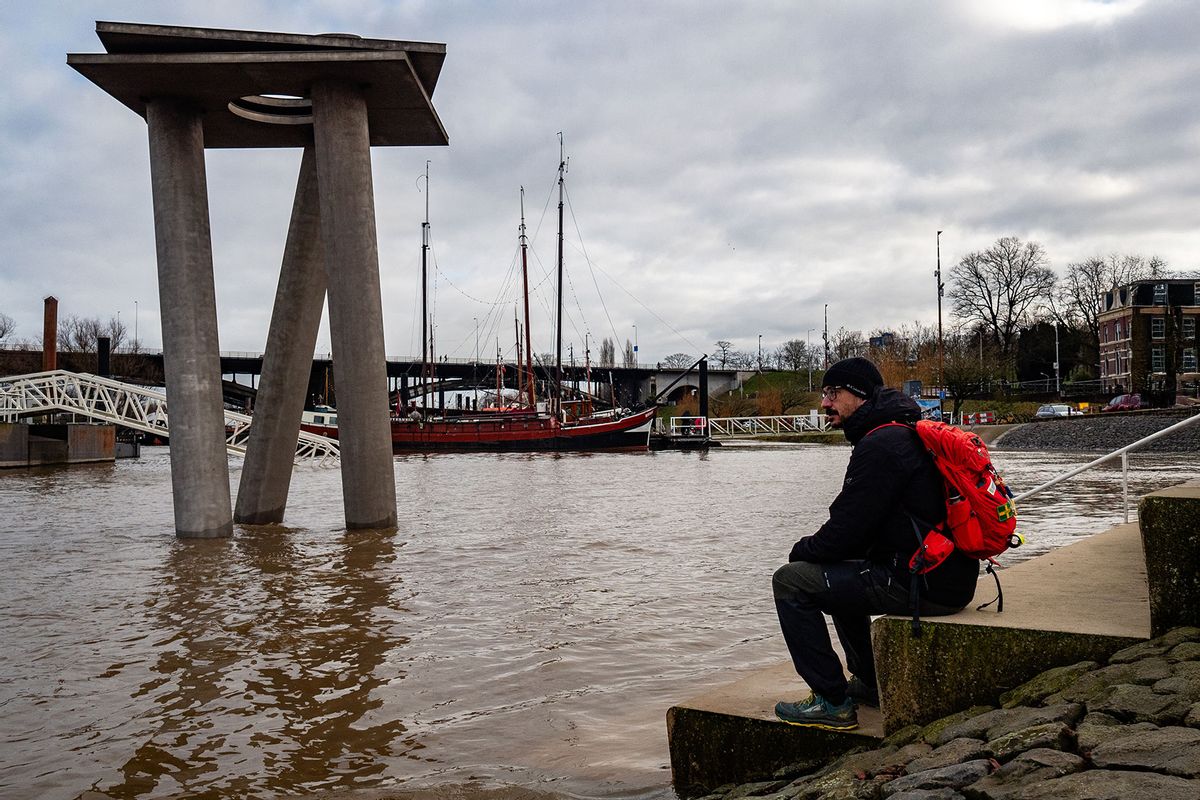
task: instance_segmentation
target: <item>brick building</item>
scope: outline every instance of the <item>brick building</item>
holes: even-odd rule
[[[1104,294],[1099,318],[1099,342],[1100,374],[1104,390],[1111,392],[1145,392],[1165,389],[1170,386],[1169,376],[1174,374],[1177,387],[1194,386],[1200,378],[1197,365],[1198,340],[1197,328],[1200,323],[1200,281],[1189,279],[1147,279],[1116,288]]]

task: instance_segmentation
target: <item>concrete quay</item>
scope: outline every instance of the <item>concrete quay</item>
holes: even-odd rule
[[[682,796],[807,798],[1126,797],[1129,787],[1143,784],[1159,797],[1200,797],[1200,658],[1200,589],[1195,588],[1200,552],[1200,480],[1143,497],[1141,523],[1120,526],[1000,572],[1006,600],[1003,613],[971,607],[954,616],[923,620],[924,635],[914,639],[908,617],[880,617],[873,626],[882,709],[860,709],[860,729],[847,734],[794,728],[773,718],[773,703],[808,693],[787,661],[671,708],[666,715],[675,789]],[[1129,739],[1121,747],[1135,750],[1138,733],[1151,734],[1195,761],[1192,767],[1157,773],[1127,754],[1103,764],[1113,775],[1089,776],[1099,765],[1091,748],[1102,739]],[[1008,784],[1013,773],[1068,779],[1062,794],[1038,794],[1024,782]],[[907,785],[893,780],[927,771],[926,767],[954,773]],[[975,603],[994,596],[994,582],[982,575]],[[1000,705],[1016,710],[998,722],[984,716]],[[1157,657],[1145,670],[1111,666]],[[987,779],[998,786],[973,792],[958,792]],[[1128,731],[1125,725],[1153,725]],[[962,734],[945,739],[946,729]],[[1163,543],[1174,549],[1161,556]]]

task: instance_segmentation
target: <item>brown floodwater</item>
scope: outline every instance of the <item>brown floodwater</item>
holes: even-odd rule
[[[769,578],[796,538],[816,529],[839,486],[848,448],[787,445],[726,447],[701,453],[541,455],[449,454],[395,459],[401,523],[397,532],[344,531],[337,469],[297,466],[286,526],[239,527],[228,540],[178,540],[172,530],[168,450],[147,447],[141,459],[105,465],[0,472],[0,604],[0,798],[292,797],[312,793],[342,796],[509,800],[537,793],[565,798],[672,798],[664,718],[668,707],[749,670],[787,658],[770,599]],[[1121,519],[1119,467],[1095,471],[1020,507],[1028,544],[1009,563],[1103,529]],[[997,453],[997,460],[1016,492],[1090,459],[1085,454]],[[1139,493],[1197,476],[1190,456],[1134,456],[1133,490]],[[235,486],[241,462],[231,461]]]

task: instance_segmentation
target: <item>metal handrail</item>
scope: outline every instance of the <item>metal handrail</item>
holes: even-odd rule
[[[170,436],[166,394],[149,389],[89,374],[57,370],[46,372],[0,378],[0,421],[15,420],[22,415],[46,413],[57,411],[74,414],[158,435]],[[227,452],[244,457],[252,420],[251,416],[224,409]],[[301,430],[298,436],[296,458],[316,457],[322,460],[339,457],[338,441]]]
[[[822,415],[795,415],[723,418],[708,418],[709,435],[730,437],[745,436],[791,434],[810,432],[824,432],[828,428]]]
[[[1038,486],[1017,495],[1013,498],[1014,504],[1063,482],[1094,467],[1120,456],[1122,461],[1122,490],[1125,522],[1129,523],[1128,482],[1128,454],[1133,451],[1153,441],[1166,436],[1190,425],[1200,422],[1200,414],[1196,414],[1149,435],[1129,445],[1125,446],[1069,471]]]

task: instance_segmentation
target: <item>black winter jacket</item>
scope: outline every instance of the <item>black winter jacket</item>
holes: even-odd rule
[[[910,518],[918,520],[922,532],[945,519],[944,482],[914,430],[896,426],[874,429],[889,422],[913,423],[921,417],[916,403],[895,389],[881,388],[843,423],[843,432],[854,447],[840,493],[829,507],[830,518],[817,532],[796,542],[788,559],[824,563],[861,559],[889,566],[901,586],[908,587],[910,579],[908,564],[919,543]],[[955,551],[943,564],[925,575],[921,596],[942,606],[961,607],[972,601],[980,562]]]

